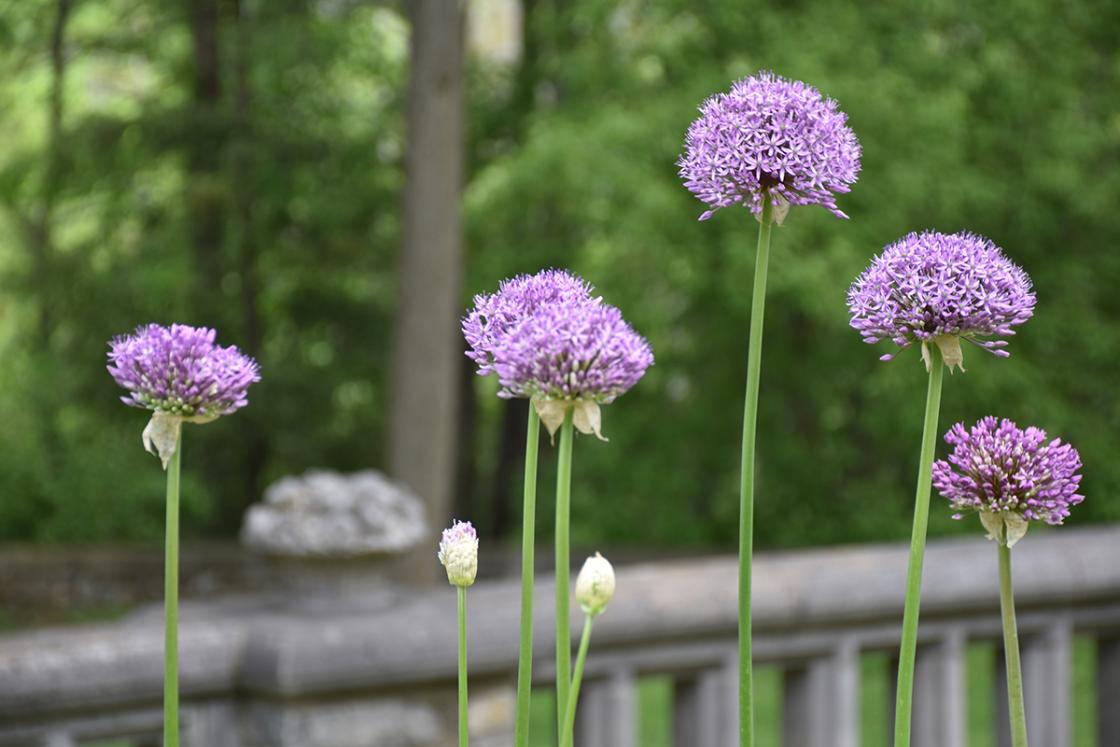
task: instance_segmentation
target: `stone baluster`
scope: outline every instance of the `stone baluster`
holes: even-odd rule
[[[919,647],[916,660],[912,730],[912,747],[966,747],[966,709],[965,690],[966,686],[965,655],[966,639],[963,630],[952,630],[939,640]]]
[[[1116,696],[1120,691],[1120,637],[1109,637],[1099,639],[1097,645],[1097,665],[1096,688],[1098,745],[1113,745],[1120,744],[1120,710],[1116,706]]]
[[[217,701],[212,703],[185,706],[182,711],[181,740],[184,747],[240,747],[241,742],[239,738],[238,715],[233,703]]]
[[[1028,735],[1032,743],[1043,745],[1069,745],[1072,736],[1071,698],[1072,688],[1072,627],[1068,620],[1058,619],[1039,632],[1022,636],[1020,641]],[[1006,667],[1000,642],[996,676],[996,704],[997,746],[1011,747],[1007,698]]]
[[[811,660],[799,667],[788,669],[784,672],[784,691],[782,721],[783,747],[858,747],[860,720],[860,660],[858,643],[847,638],[840,643],[832,655]]]
[[[737,657],[732,657],[725,665],[705,669],[699,672],[678,678],[674,684],[674,711],[673,726],[675,747],[732,747],[738,744],[738,694]]]
[[[575,743],[583,747],[638,747],[638,709],[636,679],[631,671],[625,670],[616,670],[603,679],[583,681],[578,705]]]
[[[61,731],[56,731],[48,734],[43,743],[43,747],[77,747],[77,743],[73,737],[69,732]]]

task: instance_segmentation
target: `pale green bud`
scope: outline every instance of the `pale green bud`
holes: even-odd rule
[[[613,596],[615,589],[615,576],[612,565],[597,552],[594,556],[587,558],[577,578],[575,596],[583,611],[591,617],[595,617],[602,613]]]

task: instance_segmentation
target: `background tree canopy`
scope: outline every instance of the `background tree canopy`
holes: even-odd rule
[[[679,184],[674,163],[697,104],[735,79],[765,68],[809,82],[840,101],[865,149],[861,179],[840,205],[852,218],[841,222],[822,209],[797,208],[774,237],[759,426],[758,543],[779,546],[902,537],[908,529],[926,378],[915,349],[886,364],[848,327],[844,292],[875,252],[911,229],[970,230],[989,236],[1032,275],[1039,299],[1035,318],[1021,327],[1007,361],[966,349],[966,372],[946,381],[941,427],[993,413],[1042,426],[1082,450],[1087,498],[1072,523],[1119,519],[1120,460],[1115,459],[1120,318],[1120,5],[1109,1],[1011,0],[984,4],[879,2],[700,3],[678,0],[523,0],[524,38],[515,62],[471,58],[468,85],[467,279],[461,305],[510,274],[561,265],[582,273],[651,340],[658,362],[639,386],[603,411],[609,444],[579,439],[572,529],[578,542],[729,546],[736,532],[738,439],[756,224],[744,209],[727,209],[701,224],[702,206]],[[0,538],[75,541],[155,538],[161,531],[163,474],[138,443],[144,413],[124,407],[104,367],[105,340],[147,321],[207,324],[260,359],[264,377],[245,412],[188,433],[184,522],[195,534],[228,535],[270,480],[314,466],[356,470],[383,460],[403,155],[408,25],[398,4],[299,0],[26,0],[0,10]],[[458,513],[499,534],[514,524],[524,404],[498,401],[495,382],[475,378],[463,358],[464,413]],[[935,497],[933,532],[976,531],[952,522]]]

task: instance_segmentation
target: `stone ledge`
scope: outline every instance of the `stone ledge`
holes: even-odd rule
[[[238,691],[266,698],[308,696],[352,690],[371,691],[454,679],[455,665],[455,593],[449,588],[406,594],[396,606],[368,611],[288,608],[255,597],[183,606],[181,637],[184,691],[187,695]],[[0,637],[0,717],[158,701],[162,663],[162,629],[158,607],[120,623]],[[897,625],[901,612],[908,549],[903,543],[762,554],[755,561],[755,625],[760,638],[860,624]],[[733,637],[736,624],[736,561],[733,557],[624,566],[618,570],[618,593],[596,628],[596,647],[603,649]],[[1016,594],[1022,612],[1064,605],[1120,602],[1120,526],[1034,533],[1015,549]],[[931,541],[927,552],[923,607],[925,621],[998,611],[995,545],[978,538]],[[479,582],[468,593],[471,671],[479,677],[508,674],[516,662],[519,583],[509,580]],[[552,578],[539,577],[535,614],[537,655],[545,657],[552,648]]]

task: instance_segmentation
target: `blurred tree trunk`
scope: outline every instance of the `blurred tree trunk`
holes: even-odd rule
[[[516,535],[519,531],[520,503],[522,497],[519,489],[524,460],[525,422],[527,417],[527,401],[522,399],[503,400],[497,447],[498,456],[490,476],[490,511],[491,527],[495,536],[504,538]],[[543,19],[549,8],[542,9],[540,0],[522,0],[523,27],[522,52],[515,75],[512,93],[497,125],[506,129],[507,136],[519,145],[523,145],[530,116],[535,108],[537,88],[541,81],[541,57]]]
[[[523,495],[519,489],[523,483],[518,478],[523,474],[524,456],[524,445],[526,438],[526,422],[528,414],[528,399],[516,398],[504,402],[498,442],[498,454],[492,486],[492,507],[491,511],[492,529],[496,537],[506,537],[517,536],[519,530],[520,504]]]
[[[44,349],[48,347],[54,327],[53,305],[58,296],[51,291],[54,286],[54,244],[53,227],[54,209],[61,183],[63,167],[62,144],[62,125],[64,106],[66,63],[64,46],[66,27],[72,7],[72,0],[57,0],[50,38],[50,89],[47,116],[47,137],[45,149],[45,163],[39,208],[31,224],[30,243],[32,252],[35,289],[39,295],[38,328],[38,341]]]
[[[411,24],[411,66],[408,92],[406,174],[403,198],[403,234],[398,279],[398,310],[391,366],[391,400],[388,465],[393,476],[414,489],[425,501],[433,532],[448,519],[455,468],[459,357],[461,349],[458,327],[460,309],[463,241],[460,208],[464,160],[463,59],[463,12],[460,0],[411,0],[408,5]],[[417,580],[434,580],[430,547],[424,545],[415,565]]]
[[[459,399],[456,444],[472,444],[478,436],[478,402],[474,389],[476,370],[474,362],[465,355],[465,345],[463,345],[464,353],[459,361],[458,372]],[[453,515],[480,518],[479,506],[476,502],[479,493],[477,489],[478,469],[478,450],[474,448],[459,448],[457,455],[457,472],[453,488]]]
[[[223,273],[221,258],[225,237],[225,181],[222,167],[225,150],[225,129],[221,110],[222,96],[222,77],[220,43],[220,0],[184,0],[190,23],[194,64],[192,128],[186,133],[187,189],[187,205],[190,241],[193,248],[196,275],[192,303],[196,323],[220,327],[222,320],[218,293]]]
[[[252,108],[253,95],[251,73],[253,57],[252,22],[248,0],[233,0],[235,27],[236,144],[232,159],[237,230],[238,273],[241,280],[241,325],[243,349],[255,358],[259,358],[263,334],[259,300],[258,240],[255,201],[257,177],[256,141]],[[243,419],[242,431],[245,441],[242,500],[236,507],[238,521],[248,505],[260,498],[262,490],[261,478],[268,452],[268,431],[254,416]]]

